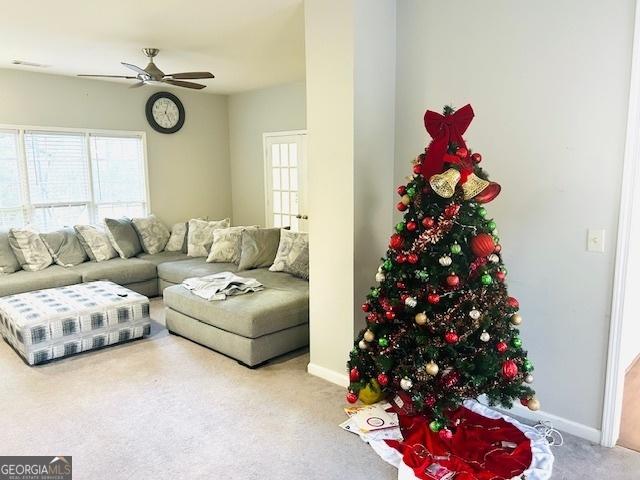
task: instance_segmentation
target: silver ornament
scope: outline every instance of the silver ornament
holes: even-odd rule
[[[499,256],[493,253],[487,257],[490,262],[493,263],[498,263],[500,259],[499,260]]]
[[[380,272],[378,272],[377,274],[376,272],[375,278],[376,282],[383,282],[385,279],[386,278],[384,274]]]
[[[405,377],[400,380],[400,385],[403,390],[407,391],[411,389],[413,385],[411,378]]]
[[[452,261],[451,257],[447,255],[440,257],[439,262],[441,266],[447,267],[451,265]]]
[[[474,320],[476,320],[480,318],[481,314],[477,309],[472,309],[469,313],[469,317],[473,319]]]
[[[368,345],[366,341],[361,339],[358,345],[361,350],[366,350],[368,347]]]
[[[524,379],[525,382],[529,384],[533,383],[534,379],[533,375],[531,374],[527,374]]]
[[[484,331],[483,331],[480,336],[480,340],[484,342],[488,342],[490,340],[490,336],[488,332]]]
[[[415,308],[417,304],[417,300],[413,297],[407,297],[405,301],[405,305],[411,308]]]

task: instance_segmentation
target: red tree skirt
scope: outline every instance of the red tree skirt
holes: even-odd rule
[[[388,462],[398,467],[400,480],[431,479],[438,477],[429,476],[425,471],[430,465],[437,464],[455,473],[455,480],[497,480],[519,478],[524,474],[528,480],[545,480],[551,478],[553,457],[548,444],[535,429],[473,401],[469,401],[450,416],[452,423],[457,425],[453,437],[449,440],[442,440],[437,433],[432,432],[429,428],[430,419],[424,416],[399,416],[402,432],[404,437],[404,441],[386,440],[369,442],[375,451]]]

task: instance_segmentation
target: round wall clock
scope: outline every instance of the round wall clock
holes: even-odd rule
[[[184,107],[178,97],[171,93],[167,92],[159,92],[152,95],[148,100],[146,104],[146,116],[149,123],[153,129],[161,133],[170,134],[179,131],[183,126],[185,119],[185,112]]]

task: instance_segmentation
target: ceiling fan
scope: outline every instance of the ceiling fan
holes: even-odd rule
[[[155,48],[143,48],[142,51],[150,60],[148,65],[143,69],[135,65],[123,62],[121,64],[130,69],[136,72],[136,76],[112,75],[103,75],[81,74],[77,76],[84,77],[115,78],[130,79],[136,79],[139,81],[129,87],[134,88],[140,87],[146,84],[161,83],[165,83],[181,87],[195,89],[204,89],[206,85],[193,82],[182,81],[188,79],[210,79],[215,78],[213,74],[209,72],[186,72],[170,74],[166,74],[157,67],[153,59],[159,53],[159,49]]]

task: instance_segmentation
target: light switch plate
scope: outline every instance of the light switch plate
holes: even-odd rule
[[[587,251],[593,252],[604,253],[605,249],[605,229],[588,229],[587,236]]]

